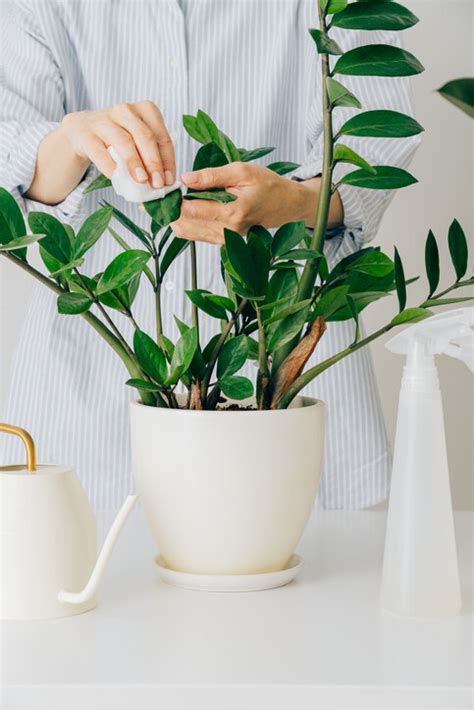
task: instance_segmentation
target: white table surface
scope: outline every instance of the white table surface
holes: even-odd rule
[[[287,587],[258,593],[219,594],[176,589],[159,582],[152,563],[154,546],[140,512],[133,514],[121,537],[103,581],[97,609],[84,615],[44,622],[5,622],[2,627],[2,710],[152,710],[301,710],[322,708],[472,708],[473,651],[472,644],[472,514],[456,513],[456,526],[464,605],[462,614],[452,619],[412,620],[381,614],[378,604],[385,516],[384,512],[315,512],[298,549],[306,564],[298,579]],[[108,520],[103,515],[99,523],[103,533]]]

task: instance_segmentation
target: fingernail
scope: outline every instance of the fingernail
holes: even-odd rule
[[[135,173],[137,178],[140,182],[144,182],[148,180],[148,176],[146,172],[143,168],[139,167],[135,169]]]
[[[157,189],[162,188],[163,186],[163,180],[160,173],[158,171],[154,171],[152,174],[152,186]]]
[[[174,181],[172,173],[170,171],[166,170],[165,173],[165,181],[168,186],[172,185]]]
[[[195,172],[186,172],[182,174],[182,178],[183,182],[187,183],[188,182],[194,182],[196,179],[197,173]]]

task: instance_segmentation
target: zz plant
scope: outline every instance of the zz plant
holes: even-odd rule
[[[399,31],[414,25],[418,20],[408,9],[391,0],[319,0],[319,28],[309,30],[321,59],[322,103],[324,126],[324,157],[314,230],[310,234],[302,222],[284,224],[273,234],[261,226],[253,226],[245,237],[226,228],[221,253],[221,269],[226,295],[210,293],[198,286],[195,243],[175,237],[169,225],[179,217],[183,199],[208,199],[226,203],[236,198],[222,190],[182,193],[178,189],[162,199],[144,204],[151,223],[146,231],[108,202],[88,217],[77,232],[48,213],[33,212],[28,215],[29,234],[16,200],[5,190],[0,188],[0,254],[25,270],[57,294],[57,307],[60,314],[81,315],[120,356],[130,376],[127,384],[137,389],[144,405],[178,408],[177,387],[181,384],[187,392],[186,408],[214,410],[222,399],[241,400],[254,395],[254,383],[238,373],[248,359],[258,362],[255,395],[257,409],[286,408],[306,385],[331,366],[397,326],[430,317],[433,307],[468,300],[453,293],[474,283],[474,276],[466,276],[468,265],[467,240],[456,219],[449,228],[448,240],[455,276],[451,284],[439,291],[440,263],[437,241],[430,231],[424,248],[428,286],[425,301],[407,308],[407,287],[414,279],[407,280],[397,248],[392,258],[371,246],[346,257],[330,270],[323,252],[331,196],[341,183],[365,189],[396,189],[417,182],[407,171],[391,166],[373,166],[344,143],[345,136],[408,137],[424,130],[413,118],[391,110],[361,111],[333,132],[333,114],[341,107],[362,108],[358,99],[339,80],[346,75],[398,77],[419,74],[424,68],[410,52],[383,43],[359,47],[344,52],[331,36],[331,28]],[[183,116],[184,129],[200,144],[192,169],[221,166],[234,161],[251,161],[271,153],[272,147],[249,150],[238,148],[202,110],[195,116]],[[181,335],[175,344],[163,331],[161,286],[169,266],[189,248],[193,288],[185,293],[192,303],[192,324],[176,321]],[[330,322],[352,319],[354,323],[354,338],[351,346],[305,370],[307,363]],[[399,310],[383,327],[361,339],[358,316],[367,305],[396,292]],[[124,249],[99,275],[86,275],[82,269],[86,254],[107,231]],[[141,281],[146,281],[155,307],[157,331],[152,335],[142,331],[133,314],[133,303]],[[207,343],[201,342],[199,325],[200,311],[216,320],[216,333]],[[133,342],[128,343],[109,311],[117,311],[134,326]],[[47,275],[34,268],[27,260],[27,248],[37,241]],[[356,167],[334,184],[333,170],[340,163],[348,163]],[[295,169],[297,164],[277,162],[267,166],[282,175]],[[105,176],[100,176],[89,186],[88,191],[111,186]],[[129,232],[133,243],[124,240],[113,228],[113,219]]]

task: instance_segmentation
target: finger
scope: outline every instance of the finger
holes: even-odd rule
[[[164,171],[164,177],[166,185],[170,185],[174,183],[176,179],[176,169],[175,156],[173,142],[167,128],[160,110],[152,101],[143,101],[136,104],[136,109],[143,120],[153,133],[157,143]]]
[[[214,200],[188,199],[184,199],[181,208],[181,215],[190,219],[197,219],[210,221],[215,220],[224,222],[229,216],[229,211],[226,206]]]
[[[135,142],[130,133],[122,127],[110,121],[109,121],[97,128],[97,135],[109,146],[113,146],[119,156],[123,159],[132,178],[139,183],[147,183],[149,177],[142,160],[138,152]]]
[[[92,133],[87,133],[83,139],[81,148],[87,157],[97,168],[105,176],[110,179],[116,168],[116,164],[111,157],[104,142],[96,135]]]
[[[145,122],[134,105],[126,104],[120,104],[112,109],[112,116],[115,123],[126,129],[133,139],[143,164],[148,174],[147,177],[154,188],[161,188],[165,184],[164,169],[158,144],[153,131]]]
[[[224,228],[222,223],[214,221],[194,220],[181,216],[180,219],[170,225],[176,237],[213,244],[224,244]]]
[[[207,168],[197,171],[183,173],[182,178],[184,184],[191,188],[198,189],[211,189],[217,187],[228,187],[243,184],[249,181],[252,173],[251,166],[240,162],[236,162],[221,167],[213,168]]]

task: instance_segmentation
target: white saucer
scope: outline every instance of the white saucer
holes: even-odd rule
[[[164,582],[177,587],[202,591],[225,592],[240,592],[259,591],[284,586],[295,578],[303,566],[303,559],[297,555],[293,555],[283,570],[267,573],[248,575],[205,575],[180,572],[168,568],[161,556],[156,557],[155,561],[160,579]]]

